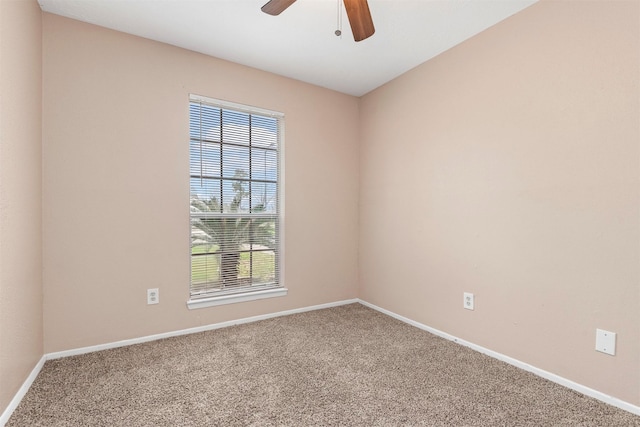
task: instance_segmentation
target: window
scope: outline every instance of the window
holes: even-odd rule
[[[281,282],[281,179],[281,157],[283,114],[191,95],[189,112],[190,126],[189,150],[190,158],[191,275],[189,308],[194,308],[285,295],[286,291]]]

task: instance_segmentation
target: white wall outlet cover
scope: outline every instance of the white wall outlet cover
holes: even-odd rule
[[[154,288],[152,289],[147,289],[147,304],[149,305],[154,304],[158,304],[159,302],[159,290],[158,288]]]
[[[464,294],[463,292],[463,307],[466,309],[470,310],[474,310],[474,294],[465,292]]]
[[[615,355],[616,339],[616,333],[599,329],[596,329],[596,350],[610,355]]]

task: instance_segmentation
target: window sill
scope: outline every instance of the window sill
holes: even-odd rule
[[[250,301],[268,298],[279,297],[287,295],[288,289],[284,288],[275,288],[259,291],[255,291],[235,294],[218,296],[187,301],[187,305],[189,309],[195,309],[215,306]]]

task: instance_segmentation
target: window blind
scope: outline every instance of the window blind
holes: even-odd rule
[[[191,263],[190,297],[196,299],[222,295],[251,292],[280,287],[280,151],[283,114],[192,95],[190,99],[189,116]]]

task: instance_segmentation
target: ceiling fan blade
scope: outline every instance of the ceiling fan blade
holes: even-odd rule
[[[265,13],[275,16],[278,15],[292,5],[296,0],[271,0],[262,6],[261,10]]]
[[[363,40],[374,34],[375,30],[368,5],[367,0],[344,0],[344,3],[354,38],[356,42]]]

